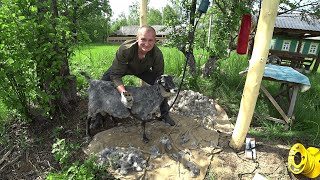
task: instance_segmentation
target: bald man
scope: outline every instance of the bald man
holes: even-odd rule
[[[133,75],[141,79],[152,86],[155,82],[156,78],[164,73],[164,60],[163,55],[160,49],[155,45],[156,41],[156,32],[154,28],[150,26],[141,26],[138,31],[136,40],[130,40],[125,42],[121,45],[117,51],[111,67],[106,71],[102,78],[102,80],[114,82],[116,88],[120,94],[126,92],[122,79],[125,75]],[[175,124],[174,120],[170,117],[168,112],[169,110],[168,99],[165,99],[160,106],[160,111],[164,122],[174,126]],[[94,126],[98,126],[100,122],[95,122]]]

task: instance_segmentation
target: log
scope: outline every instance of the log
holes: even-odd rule
[[[243,144],[250,126],[256,104],[263,75],[265,66],[269,51],[270,44],[272,38],[275,21],[280,0],[275,0],[271,1],[267,0],[263,0],[262,3],[259,21],[258,20],[257,30],[254,42],[254,46],[247,75],[247,77],[241,101],[240,108],[235,127],[229,144],[231,148],[235,149],[240,150]]]

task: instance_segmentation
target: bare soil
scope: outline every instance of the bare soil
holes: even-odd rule
[[[67,142],[78,144],[82,147],[73,154],[72,161],[79,160],[83,160],[88,157],[82,150],[87,147],[89,142],[85,135],[85,121],[87,113],[87,99],[80,100],[74,109],[68,113],[64,120],[50,120],[39,117],[29,124],[18,122],[13,123],[8,129],[9,143],[0,145],[0,180],[27,179],[45,179],[49,171],[61,169],[51,152],[52,150],[52,145],[56,140],[56,138],[65,138]],[[287,158],[289,149],[288,142],[284,142],[280,140],[275,140],[271,142],[256,138],[257,146],[257,160],[246,159],[244,155],[244,150],[236,152],[229,147],[230,134],[221,133],[218,146],[223,150],[214,154],[205,179],[251,179],[258,173],[269,179],[309,179],[304,176],[295,176],[288,171],[287,166]],[[129,123],[127,120],[123,120],[119,123]],[[105,130],[101,129],[95,133]],[[141,139],[136,140],[141,141]]]

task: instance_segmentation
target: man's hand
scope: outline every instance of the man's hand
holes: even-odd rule
[[[131,109],[131,108],[133,104],[133,97],[131,93],[126,91],[125,91],[121,93],[121,101],[124,105],[126,107],[130,109]]]

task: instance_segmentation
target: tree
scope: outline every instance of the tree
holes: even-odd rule
[[[111,27],[110,28],[111,11],[112,13],[111,8],[108,0],[98,1],[100,0],[92,0],[88,2],[84,0],[82,0],[83,5],[78,7],[79,14],[77,15],[79,26],[80,29],[88,34],[90,39],[91,40],[95,42],[103,42],[108,35],[110,31]]]
[[[193,53],[195,36],[195,31],[200,18],[200,14],[196,13],[196,5],[197,1],[195,0],[190,1],[186,0],[172,0],[173,9],[178,13],[172,13],[171,8],[165,8],[165,12],[170,12],[164,16],[169,17],[165,19],[165,25],[172,30],[168,37],[169,41],[168,45],[176,47],[184,54],[188,63],[190,73],[194,76],[196,75],[196,67],[195,58]],[[180,15],[176,18],[174,17],[178,14]],[[173,17],[170,17],[171,14]]]
[[[113,33],[117,32],[116,31],[120,29],[121,26],[126,26],[128,25],[127,20],[127,19],[124,13],[122,12],[112,24],[111,27],[111,31],[109,32]]]
[[[162,15],[160,11],[161,10],[150,8],[148,12],[148,18],[147,18],[149,26],[150,25],[162,25]]]
[[[18,113],[30,117],[30,110],[31,106],[41,108],[49,116],[61,115],[65,110],[70,109],[76,98],[76,83],[75,76],[71,75],[69,67],[69,61],[70,57],[73,53],[74,45],[83,39],[85,33],[81,30],[80,22],[88,20],[90,12],[93,11],[91,14],[111,13],[108,5],[108,1],[92,0],[65,1],[47,0],[35,1],[37,0],[12,0],[10,1],[2,1],[0,8],[0,27],[1,33],[0,56],[3,61],[0,64],[0,77],[2,80],[0,83],[1,88],[0,93],[5,96],[4,103],[10,108],[18,110]]]
[[[179,17],[177,13],[170,5],[166,5],[163,10],[163,20],[164,24],[175,26],[177,26],[179,21],[177,21]]]
[[[304,17],[308,16],[316,19],[320,19],[320,4],[318,0],[296,0],[298,1],[290,0],[281,0],[280,3],[278,12],[280,12],[277,14],[284,14],[296,12],[301,13]]]
[[[140,7],[140,5],[138,1],[134,1],[129,7],[129,14],[127,18],[128,22],[128,25],[139,25],[140,23],[139,17],[140,17],[139,11]]]

